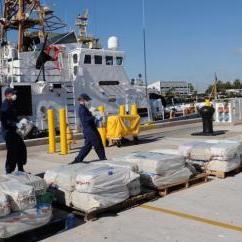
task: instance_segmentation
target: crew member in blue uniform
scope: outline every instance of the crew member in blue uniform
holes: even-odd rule
[[[5,168],[7,174],[12,173],[15,169],[17,165],[19,171],[24,171],[23,167],[27,161],[27,152],[25,144],[22,138],[17,132],[17,122],[18,124],[17,114],[15,106],[15,101],[17,97],[15,90],[12,88],[7,88],[5,91],[5,99],[2,104],[1,109],[1,121],[2,135],[6,143],[7,153]]]
[[[89,110],[91,102],[91,98],[86,94],[84,93],[80,95],[79,99],[80,103],[79,110],[79,115],[80,121],[83,131],[85,142],[78,155],[72,163],[77,163],[82,162],[89,153],[91,150],[93,146],[97,154],[100,160],[106,160],[106,157],[104,147],[99,133],[96,126],[95,118]]]

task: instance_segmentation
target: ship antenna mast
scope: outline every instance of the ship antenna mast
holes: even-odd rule
[[[54,15],[52,10],[51,10],[46,6],[41,5],[40,0],[3,0],[3,11],[2,16],[0,19],[0,25],[1,29],[0,34],[0,38],[3,45],[6,41],[6,35],[7,31],[12,30],[18,31],[18,51],[21,52],[24,50],[24,40],[25,34],[30,30],[37,30],[40,38],[41,36],[43,40],[47,32],[52,32],[58,29],[62,28],[66,26],[59,18]]]

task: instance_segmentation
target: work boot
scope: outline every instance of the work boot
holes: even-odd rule
[[[75,158],[74,161],[70,162],[69,165],[75,164],[83,162],[84,161],[80,161]]]

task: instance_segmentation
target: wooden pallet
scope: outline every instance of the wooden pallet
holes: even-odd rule
[[[71,210],[73,211],[71,212],[77,216],[80,216],[84,218],[84,221],[94,221],[98,219],[98,217],[99,217],[105,214],[114,214],[123,210],[130,209],[130,208],[138,206],[148,201],[150,201],[156,198],[158,198],[158,194],[157,191],[153,190],[148,190],[146,189],[139,195],[130,198],[126,200],[125,201],[111,207],[97,210],[88,213],[81,211],[77,208],[73,207],[66,207],[66,209]]]
[[[216,176],[218,178],[225,179],[226,177],[235,175],[241,172],[242,168],[242,166],[240,166],[240,167],[233,170],[229,172],[218,171],[210,170],[209,171],[207,168],[206,173],[211,176]]]
[[[170,185],[164,186],[158,188],[159,194],[159,195],[163,197],[164,196],[168,195],[170,193],[178,191],[189,188],[189,187],[203,183],[207,182],[208,180],[208,174],[204,173],[201,173],[192,178],[191,179],[176,183]]]

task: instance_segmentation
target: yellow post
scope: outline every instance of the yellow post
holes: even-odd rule
[[[105,109],[106,108],[102,105],[103,106],[99,106],[98,109],[99,112],[104,113]]]
[[[98,130],[102,140],[103,146],[105,147],[107,146],[107,142],[106,138],[107,140],[106,133],[107,131],[105,126],[101,125],[99,128],[98,126]],[[104,116],[105,107],[103,106],[99,106],[98,109],[102,116],[103,114]]]
[[[133,115],[137,116],[138,115],[138,111],[137,106],[136,104],[132,104],[131,107],[131,115]]]
[[[126,115],[125,105],[120,105],[119,108],[119,115],[123,115],[121,116]]]
[[[66,110],[64,109],[60,109],[59,112],[60,129],[60,145],[61,155],[66,155],[68,152],[67,141],[66,128],[67,130],[66,123]]]
[[[54,111],[52,109],[48,109],[48,127],[49,143],[48,151],[51,155],[52,154],[56,152],[56,147],[55,132],[55,128]]]
[[[73,135],[72,131],[67,123],[66,128],[67,142],[68,151],[69,150],[71,150],[71,144],[75,143],[74,142],[73,139]]]

